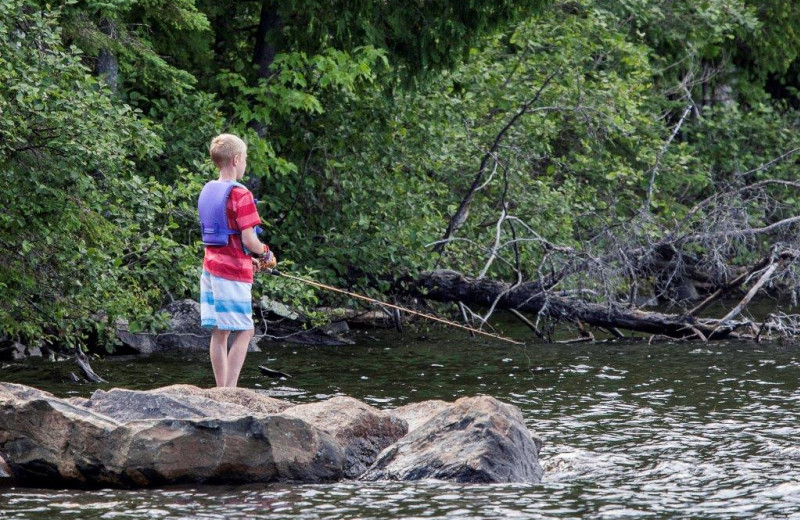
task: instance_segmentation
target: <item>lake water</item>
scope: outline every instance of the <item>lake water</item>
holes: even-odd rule
[[[272,346],[261,353],[249,354],[240,383],[298,403],[318,400],[337,395],[351,395],[381,409],[429,399],[453,400],[461,396],[488,394],[520,407],[529,428],[545,439],[540,459],[546,473],[541,484],[461,485],[441,482],[383,483],[345,482],[321,485],[192,486],[149,490],[47,490],[14,488],[0,489],[0,519],[194,519],[198,518],[297,519],[494,519],[679,518],[683,519],[800,518],[800,347],[794,345],[735,343],[631,343],[517,346],[464,337],[369,332],[356,335],[357,345],[345,347]],[[176,383],[213,386],[208,356],[194,354],[95,361],[92,367],[115,386],[144,389]],[[71,363],[36,362],[2,367],[0,379],[37,386],[63,396],[88,396],[96,386],[69,383],[69,373],[78,369]],[[263,364],[290,373],[292,379],[276,381],[261,376],[256,366]]]

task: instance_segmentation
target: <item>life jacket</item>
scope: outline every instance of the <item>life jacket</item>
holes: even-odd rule
[[[198,208],[203,244],[211,246],[224,246],[228,244],[230,235],[240,234],[240,230],[233,230],[228,227],[228,221],[226,211],[227,202],[231,191],[234,187],[247,188],[236,181],[211,181],[206,183],[200,194],[198,201]]]

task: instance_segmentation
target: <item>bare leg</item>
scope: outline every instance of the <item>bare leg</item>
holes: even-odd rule
[[[238,380],[245,358],[250,341],[254,335],[254,329],[236,331],[227,360],[227,371],[225,381],[225,386],[236,388]]]
[[[214,328],[212,332],[210,346],[210,356],[217,387],[224,387],[228,370],[227,355],[227,344],[230,333],[229,331]]]

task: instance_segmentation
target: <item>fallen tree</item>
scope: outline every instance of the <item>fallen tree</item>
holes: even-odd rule
[[[722,318],[700,318],[697,314],[726,292],[721,289],[691,311],[678,314],[644,311],[632,306],[590,302],[543,289],[542,284],[533,282],[510,284],[484,278],[470,278],[452,270],[438,270],[422,274],[418,279],[416,289],[418,294],[428,299],[512,311],[516,317],[524,318],[525,313],[556,322],[567,322],[577,325],[585,338],[594,339],[585,329],[586,325],[606,330],[615,337],[624,337],[619,329],[673,338],[711,340],[730,338],[762,340],[774,333],[798,333],[798,327],[779,316],[771,315],[762,322],[737,318],[756,293],[780,269],[797,258],[798,251],[782,251],[773,258],[757,263],[758,269],[750,272],[761,275],[743,300]],[[547,334],[528,320],[523,320],[542,338]],[[730,285],[729,290],[742,283],[745,277],[741,276]]]
[[[455,236],[452,221],[441,239],[432,246],[441,256],[435,269],[416,277],[414,295],[441,302],[456,302],[464,319],[487,327],[491,314],[500,308],[513,314],[542,339],[551,340],[556,324],[573,323],[581,333],[575,341],[594,341],[593,326],[617,338],[624,337],[623,330],[658,337],[707,340],[732,338],[757,340],[800,335],[800,316],[784,313],[778,304],[770,314],[756,318],[747,309],[759,292],[796,307],[800,288],[800,245],[797,229],[800,217],[790,214],[789,193],[800,190],[800,183],[775,178],[721,189],[690,207],[681,220],[667,222],[651,212],[649,202],[627,219],[596,219],[607,223],[571,245],[558,244],[538,231],[530,220],[514,214],[509,192],[505,189],[493,206],[501,209],[496,219],[483,221],[481,228],[495,230],[490,238],[464,226],[463,217],[458,221],[466,236]],[[753,171],[764,169],[794,154],[795,150]],[[465,263],[463,258],[483,258],[483,266]],[[459,254],[448,256],[448,246],[460,248]],[[463,200],[471,199],[476,189],[474,183]],[[652,304],[668,311],[643,310]],[[746,179],[751,172],[746,172],[738,178]],[[725,308],[722,302],[736,302]]]

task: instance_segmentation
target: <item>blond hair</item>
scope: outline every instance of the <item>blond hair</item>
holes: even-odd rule
[[[237,136],[230,134],[220,134],[213,139],[209,147],[210,156],[215,165],[220,168],[224,167],[230,164],[235,156],[246,153],[247,147],[246,143]]]

